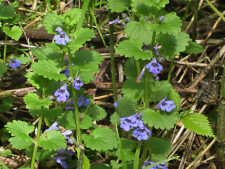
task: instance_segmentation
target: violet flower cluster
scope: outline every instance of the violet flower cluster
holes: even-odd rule
[[[156,107],[162,110],[163,111],[171,112],[175,107],[176,109],[176,105],[175,105],[173,100],[170,100],[166,101],[167,97],[163,98],[156,106],[158,106]]]
[[[162,163],[157,165],[156,165],[153,167],[147,168],[150,169],[169,169],[165,166],[166,164],[167,163]],[[153,162],[147,161],[143,164],[142,169],[146,167],[155,163],[156,162]]]
[[[78,77],[74,80],[73,85],[76,90],[80,90],[80,86],[81,87],[84,85],[80,78],[81,77]]]
[[[78,107],[82,107],[83,106],[87,107],[89,105],[90,101],[90,99],[87,99],[83,96],[79,96],[81,97],[77,97],[77,103]],[[69,106],[68,106],[64,109],[69,110],[74,110],[74,101],[75,100],[71,99],[69,101]]]
[[[56,30],[59,34],[60,35],[55,35],[54,38],[54,42],[57,44],[66,45],[70,40],[68,36],[66,34],[61,27],[57,27]]]
[[[57,89],[55,93],[54,92],[54,96],[58,97],[57,98],[57,100],[56,98],[57,102],[66,102],[66,101],[69,97],[69,92],[67,90],[67,86],[65,83],[61,88]]]
[[[22,62],[20,60],[16,60],[16,58],[13,58],[9,64],[9,68],[10,67],[14,69],[17,69],[15,68],[20,67]]]
[[[74,153],[70,150],[60,149],[57,150],[57,155],[54,156],[53,159],[54,160],[58,163],[65,169],[69,168],[68,167],[68,165],[65,160],[66,160],[67,156],[73,156]]]
[[[124,129],[125,131],[129,131],[134,128],[136,128],[133,132],[133,136],[139,140],[139,141],[144,140],[148,140],[149,136],[151,135],[151,131],[145,127],[145,126],[142,120],[142,114],[134,114],[134,115],[126,117],[121,118],[120,121],[120,127]]]

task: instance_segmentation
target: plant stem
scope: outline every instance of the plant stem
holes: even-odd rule
[[[223,74],[221,84],[220,100],[221,99],[218,109],[217,126],[217,139],[218,143],[217,152],[217,159],[219,162],[222,168],[225,168],[225,135],[225,69],[224,67]],[[224,65],[225,67],[225,63],[224,61]]]
[[[139,169],[139,159],[140,153],[142,142],[143,141],[139,141],[138,144],[135,155],[134,164],[134,168],[132,169]]]
[[[198,16],[198,11],[199,1],[201,0],[195,0],[194,9],[195,7],[194,11],[194,15],[193,28],[192,37],[192,41],[195,41],[197,37],[197,30]]]
[[[38,142],[40,137],[40,133],[41,129],[43,116],[44,112],[44,108],[42,106],[41,111],[38,123],[37,136],[36,136],[34,149],[32,157],[31,165],[31,169],[34,169],[34,166],[37,152],[38,146]]]
[[[7,44],[8,37],[5,33],[5,39],[4,48],[3,59],[3,63],[6,63],[6,58]]]
[[[170,82],[171,78],[171,76],[174,66],[173,67],[174,63],[175,57],[173,57],[171,62],[170,65],[168,76],[168,82]]]
[[[183,31],[184,27],[187,16],[190,6],[191,2],[191,0],[188,0],[186,6],[186,8],[182,22],[182,29]]]
[[[96,18],[92,10],[90,10],[92,18],[93,18],[95,25],[97,29],[99,35],[102,41],[104,46],[106,47],[107,46],[105,41],[100,30],[99,26],[98,26]]]
[[[116,124],[116,132],[119,146],[120,153],[123,167],[123,169],[127,169],[127,165],[126,160],[125,158],[123,149],[121,141],[119,134],[118,128]]]
[[[218,11],[216,7],[208,0],[205,1],[208,3],[208,4],[217,15],[225,22],[225,18],[222,13]]]
[[[113,29],[113,25],[111,25],[113,24],[109,25],[110,41],[110,51],[111,65],[111,69],[112,81],[113,93],[114,97],[112,98],[114,98],[114,102],[118,101],[117,100],[117,93],[116,78],[115,64],[115,60],[114,53],[115,53],[114,48],[114,44]],[[112,19],[110,10],[108,13],[109,15],[109,20],[111,20]]]
[[[147,108],[149,107],[149,74],[148,71],[145,75],[144,88],[144,105],[145,103],[144,107]]]
[[[79,30],[82,26],[83,21],[85,17],[86,12],[88,8],[89,2],[91,0],[85,0],[83,3],[82,10],[82,14],[80,19],[77,24],[76,30]]]

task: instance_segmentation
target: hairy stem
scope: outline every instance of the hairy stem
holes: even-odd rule
[[[134,168],[132,169],[139,169],[139,162],[140,152],[142,144],[142,141],[139,141],[138,144],[135,155],[134,164]]]
[[[38,142],[40,137],[42,122],[44,111],[44,106],[43,108],[42,106],[40,115],[39,119],[38,124],[37,134],[35,140],[35,144],[33,153],[31,163],[31,169],[34,169],[34,166],[37,152],[38,148]],[[42,98],[44,99],[45,97],[45,91],[43,90]]]
[[[123,149],[119,134],[118,128],[116,124],[116,130],[117,138],[119,146],[120,153],[123,167],[123,169],[127,169],[127,165],[126,160],[125,158]]]
[[[225,169],[225,157],[224,159],[225,153],[225,69],[224,67],[223,74],[221,83],[221,87],[220,100],[221,100],[218,108],[217,127],[217,139],[218,143],[217,152],[217,159],[219,162],[222,168],[224,167]],[[224,65],[225,67],[225,62]]]
[[[8,37],[5,33],[5,39],[4,48],[3,59],[3,63],[6,63],[6,58],[7,44]]]
[[[117,100],[117,93],[116,78],[115,64],[115,60],[114,53],[115,53],[114,49],[114,45],[113,30],[113,25],[111,25],[113,24],[109,25],[110,39],[110,48],[111,68],[112,81],[113,93],[114,97],[112,98],[114,98],[114,102],[118,101]],[[109,12],[109,20],[111,20],[112,19],[110,10]]]

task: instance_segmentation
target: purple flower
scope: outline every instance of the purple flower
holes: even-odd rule
[[[140,127],[134,130],[133,132],[133,136],[139,140],[139,141],[144,140],[148,140],[150,135],[151,135],[151,131],[145,127],[143,126],[144,127]]]
[[[80,107],[85,106],[85,107],[89,105],[90,101],[90,100],[85,98],[84,96],[79,96],[81,97],[77,97],[78,107]]]
[[[17,69],[15,68],[20,67],[22,62],[20,60],[16,60],[16,58],[13,58],[9,64],[9,68],[10,67],[14,69]]]
[[[69,77],[69,73],[70,73],[68,69],[65,69],[61,71],[60,74],[66,74],[64,75],[68,78]]]
[[[70,150],[60,149],[57,150],[57,155],[54,156],[53,159],[54,160],[58,163],[65,169],[69,168],[68,167],[68,165],[65,161],[67,157],[68,156],[72,156],[73,154],[74,153]]]
[[[162,169],[166,169],[168,168],[164,165],[167,163],[161,163],[163,164],[159,164],[149,168],[147,169],[160,169],[158,168]],[[142,169],[146,167],[154,164],[156,162],[153,162],[147,161],[143,164]]]
[[[157,107],[164,111],[171,112],[175,107],[176,109],[176,105],[175,105],[173,100],[170,100],[166,101],[167,97],[166,97],[160,101],[157,105]]]
[[[55,43],[57,44],[66,45],[70,40],[68,36],[66,36],[66,34],[62,29],[61,27],[57,27],[56,30],[59,34],[60,35],[55,35],[54,38]]]
[[[56,121],[45,131],[48,132],[55,129],[55,130],[59,130],[59,127],[57,121]]]
[[[145,71],[145,67],[144,67],[141,72],[141,73],[138,78],[138,81],[140,81],[143,76]]]
[[[130,116],[128,117],[124,117],[120,119],[120,127],[124,129],[126,131],[128,131],[134,128],[134,124],[132,120],[132,117]]]
[[[122,21],[120,20],[115,20],[113,21],[109,21],[109,25],[116,23],[120,23]]]
[[[57,101],[60,102],[66,102],[66,101],[69,97],[69,92],[67,90],[67,85],[65,84],[55,92],[54,95],[55,96],[57,97]]]
[[[116,102],[114,103],[113,104],[113,105],[115,109],[118,105],[118,103]]]
[[[160,19],[160,23],[161,22],[165,20],[165,17],[164,16],[160,16],[159,21]]]
[[[134,127],[144,127],[144,124],[142,118],[142,114],[140,113],[141,114],[136,114],[129,117],[131,117],[131,121],[132,121]]]
[[[163,67],[159,64],[155,58],[154,58],[150,61],[152,62],[150,62],[146,65],[146,69],[150,70],[149,71],[149,72],[157,74],[161,72],[160,71],[164,70],[163,69]]]
[[[72,139],[67,135],[71,135],[72,133],[72,131],[70,130],[66,130],[66,131],[62,133],[66,138],[69,144],[73,144],[74,143],[73,139]]]
[[[79,77],[78,77],[74,80],[73,85],[76,90],[80,90],[80,87],[84,85]]]

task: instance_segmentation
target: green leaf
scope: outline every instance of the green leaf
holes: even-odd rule
[[[86,146],[87,147],[93,150],[102,151],[113,150],[111,149],[117,148],[117,140],[115,134],[112,129],[108,128],[109,127],[106,127],[102,128],[98,128],[92,131],[91,131],[90,135],[85,135],[87,134],[82,135],[82,139],[83,139]]]
[[[7,111],[11,109],[12,105],[13,107],[14,98],[10,97],[6,98],[5,98],[1,100],[0,101],[0,112],[2,112],[2,113]]]
[[[70,49],[74,52],[76,51],[83,46],[83,45],[86,41],[90,41],[91,39],[91,38],[95,37],[94,31],[92,29],[86,28],[82,28],[78,30],[73,34],[73,36],[75,40],[69,42],[68,45]]]
[[[35,112],[39,112],[38,113],[40,112],[42,107],[48,109],[52,102],[51,100],[47,99],[39,99],[39,96],[35,93],[29,93],[24,97],[24,101],[26,104],[26,108],[30,110],[31,115],[34,116],[35,116],[40,114],[35,114]]]
[[[124,117],[129,116],[135,114],[135,109],[136,103],[132,100],[129,99],[125,97],[121,97],[121,99],[120,97],[118,101],[117,104],[118,102],[117,113],[121,116],[119,117]]]
[[[112,167],[112,169],[118,169],[122,168],[123,164],[122,166],[122,163],[118,163],[117,161],[113,160],[112,161],[111,159],[110,164]]]
[[[132,4],[131,5],[132,7],[132,11],[138,15],[147,16],[149,16],[155,8],[152,7],[145,3],[145,0],[132,0]]]
[[[93,165],[92,164],[91,169],[113,169],[107,164],[95,164],[97,165]]]
[[[90,169],[90,162],[86,155],[84,155],[83,158],[82,169]]]
[[[136,142],[132,141],[134,140],[123,138],[121,138],[121,141],[124,153],[125,160],[128,161],[134,160],[135,151],[136,147]],[[119,148],[115,153],[116,156],[120,159],[121,159],[120,150]]]
[[[2,77],[5,72],[7,72],[8,68],[5,63],[0,63],[0,79]]]
[[[171,85],[168,81],[160,81],[150,80],[150,93],[149,91],[150,95],[150,101],[154,102],[162,100],[162,99],[168,95],[169,95],[169,94],[171,90],[172,89],[173,89]]]
[[[30,137],[28,135],[32,132],[34,131],[34,126],[31,125],[24,121],[17,120],[19,121],[13,120],[12,122],[8,122],[5,126],[11,135],[17,137],[22,138],[26,138]]]
[[[112,12],[122,12],[126,10],[128,10],[129,6],[130,6],[131,0],[109,0],[108,3],[109,10],[110,8]]]
[[[26,78],[27,77],[29,82],[38,89],[42,92],[42,90],[44,90],[46,95],[50,95],[56,91],[60,86],[60,85],[58,82],[57,84],[55,80],[50,80],[46,78],[42,77],[44,76],[39,75],[34,72],[29,72],[26,74]]]
[[[115,125],[119,125],[120,123],[120,115],[116,112],[115,112],[110,116],[110,120],[111,124],[115,126]]]
[[[44,20],[44,24],[45,28],[48,32],[49,33],[55,34],[57,32],[55,31],[57,27],[62,27],[62,25],[63,25],[61,20],[62,18],[62,16],[60,15],[55,14],[57,13],[49,12],[46,16]]]
[[[82,13],[82,10],[78,8],[71,8],[73,9],[66,10],[66,11],[63,16],[62,20],[65,24],[66,22],[66,26],[67,25],[75,27],[73,26],[78,22],[81,17]]]
[[[67,79],[65,75],[64,74],[60,74],[61,70],[62,70],[56,62],[51,60],[39,60],[38,63],[34,63],[31,67],[34,71],[36,73],[43,76],[44,77],[50,80],[61,81],[63,81]]]
[[[15,15],[15,11],[13,7],[14,6],[8,5],[0,5],[0,19],[9,19],[15,17],[16,13]]]
[[[197,133],[197,134],[202,135],[213,137],[215,137],[215,135],[214,135],[208,119],[205,115],[194,113],[189,114],[185,115],[182,119],[182,121],[185,127],[190,130]]]
[[[124,55],[126,57],[133,57],[137,60],[139,59],[146,60],[146,59],[150,60],[152,57],[152,52],[150,50],[146,50],[144,51],[140,48],[142,48],[142,42],[141,42],[137,40],[125,40],[121,42],[120,42],[117,47],[116,49],[116,53],[122,55],[120,56]]]
[[[136,61],[133,59],[128,59],[125,64],[124,69],[126,76],[127,79],[131,79],[138,78],[138,74],[137,70]]]
[[[189,45],[187,46],[185,51],[184,52],[184,53],[191,54],[197,54],[203,52],[203,47],[199,44],[195,42],[189,42]]]
[[[140,22],[132,21],[130,22],[126,25],[125,32],[128,38],[129,37],[130,39],[137,40],[138,40],[147,45],[151,43],[152,37],[152,33],[153,31],[148,30],[146,24],[148,22],[144,21]]]
[[[11,29],[7,26],[3,26],[3,32],[8,36],[17,41],[19,40],[22,34],[22,31],[20,27],[18,26],[13,26]]]
[[[168,141],[160,138],[152,137],[151,137],[148,142],[148,147],[151,153],[151,160],[154,161],[162,161],[166,159],[168,158],[166,157],[170,151],[172,147],[171,143]]]
[[[40,137],[39,142],[38,140],[38,145],[44,148],[45,149],[50,150],[54,150],[61,149],[59,148],[65,149],[67,145],[66,143],[65,136],[60,133],[60,131],[52,130],[48,132],[44,132]]]
[[[162,48],[160,49],[161,55],[167,58],[171,58],[176,57],[174,56],[181,54],[179,53],[185,51],[186,47],[187,45],[188,47],[189,35],[183,32],[179,32],[179,33],[171,35],[167,34],[159,34],[157,37],[157,41],[161,46],[162,44]]]
[[[175,111],[170,112],[170,113],[158,111],[155,111],[151,109],[145,109],[142,114],[143,115],[143,119],[144,123],[148,124],[149,127],[155,127],[156,129],[160,128],[161,129],[168,129],[168,130],[174,127],[174,125],[178,120],[178,113]]]
[[[124,97],[125,97],[132,100],[137,101],[144,95],[144,83],[142,80],[141,83],[137,83],[136,80],[137,82],[136,78],[132,78],[134,79],[127,79],[124,83],[122,89],[121,88],[123,95],[124,93]]]
[[[87,111],[86,115],[88,115],[94,120],[98,121],[104,119],[107,115],[106,110],[101,107],[95,104],[90,104]]]
[[[59,125],[60,125],[67,129],[74,130],[76,128],[76,124],[75,120],[74,113],[73,111],[67,111],[63,113],[61,114],[63,115],[59,116],[59,117],[57,121],[58,121]]]
[[[169,1],[170,0],[144,0],[145,2],[145,3],[158,9],[164,8],[167,3],[168,5]]]
[[[165,20],[159,23],[154,24],[150,23],[146,26],[151,30],[157,32],[172,34],[176,34],[181,30],[180,25],[181,27],[181,21],[179,17],[177,16],[175,12],[171,12],[173,13],[169,13],[164,16],[165,18]]]
[[[43,115],[45,119],[46,125],[49,126],[55,122],[60,114],[64,111],[61,107],[55,107],[51,109],[45,109],[44,111],[44,115]]]
[[[45,60],[49,59],[52,60],[57,61],[57,62],[60,66],[60,62],[62,64],[64,64],[64,57],[63,53],[59,53],[60,49],[59,46],[54,43],[49,43],[47,44],[45,45],[47,46],[43,46],[39,48],[40,47],[34,48],[31,49],[31,50],[35,57],[39,59],[40,60]]]
[[[93,122],[92,118],[90,116],[86,115],[85,114],[81,122],[80,127],[82,129],[88,129],[92,126]]]
[[[178,93],[172,88],[170,91],[169,97],[167,97],[175,102],[173,103],[177,106],[176,107],[178,111],[180,109],[180,105],[181,99]]]
[[[72,62],[76,64],[73,66],[73,70],[74,74],[78,72],[78,74],[80,77],[83,83],[87,84],[88,83],[94,80],[94,73],[98,73],[99,71],[98,65],[100,64],[103,59],[99,53],[94,51],[80,50],[75,53],[75,57],[72,58]]]
[[[7,157],[12,155],[12,151],[9,149],[0,149],[0,156]]]
[[[13,137],[9,138],[9,142],[11,143],[13,147],[19,150],[26,149],[32,148],[30,147],[33,145],[33,141],[29,136],[25,138],[17,137]]]
[[[25,63],[31,62],[31,58],[26,56],[23,54],[19,55],[15,56],[17,55],[12,55],[11,54],[10,59],[16,58],[16,60],[20,60],[22,63],[23,64],[27,64]]]

